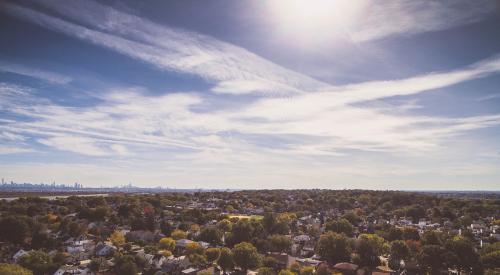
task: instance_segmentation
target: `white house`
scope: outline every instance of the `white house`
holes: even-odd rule
[[[17,262],[19,259],[20,258],[25,255],[29,253],[31,251],[26,251],[22,249],[19,250],[19,251],[14,254],[12,258],[13,258],[14,262]]]

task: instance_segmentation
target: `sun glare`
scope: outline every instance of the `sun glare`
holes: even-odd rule
[[[312,1],[306,0],[272,0],[268,2],[269,4],[269,9],[271,13],[271,21],[278,31],[287,36],[293,36],[299,39],[308,39],[302,42],[323,42],[348,35],[349,30],[353,28],[360,16],[365,6],[365,1],[329,0],[316,0]]]

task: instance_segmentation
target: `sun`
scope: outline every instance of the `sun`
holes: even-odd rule
[[[270,21],[278,31],[287,36],[294,37],[298,39],[307,39],[311,42],[319,42],[336,38],[348,35],[350,31],[356,24],[362,14],[367,2],[363,0],[271,0],[267,2],[271,17]]]

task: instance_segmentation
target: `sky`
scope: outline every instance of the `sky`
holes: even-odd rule
[[[226,189],[322,188],[328,189],[467,190],[500,190],[500,4],[496,1],[427,1],[415,0],[389,1],[294,0],[240,1],[221,0],[205,1],[65,1],[59,0],[27,1],[0,1],[0,176],[7,181],[39,183],[80,183],[87,187],[135,185],[144,187]]]

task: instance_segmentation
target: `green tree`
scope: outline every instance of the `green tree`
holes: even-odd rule
[[[417,229],[410,227],[406,227],[403,229],[403,233],[402,236],[404,240],[419,240],[420,238],[419,234]]]
[[[29,229],[28,225],[24,220],[17,217],[9,216],[0,220],[0,240],[8,241],[17,244],[22,244],[29,233]]]
[[[205,227],[200,233],[198,238],[202,241],[207,242],[214,245],[221,244],[222,242],[222,233],[220,230],[215,227]]]
[[[358,237],[356,244],[356,252],[358,256],[357,260],[358,260],[357,264],[366,267],[373,268],[379,265],[380,261],[379,256],[384,253],[385,245],[385,240],[377,235],[375,234],[363,234]]]
[[[402,259],[403,260],[407,261],[410,257],[410,250],[409,248],[404,241],[398,240],[391,242],[391,244],[389,262],[389,267],[397,271],[400,267],[400,263]]]
[[[500,268],[500,242],[496,242],[498,243],[491,244],[486,246],[481,249],[481,260],[485,268],[491,269]]]
[[[300,275],[314,275],[314,267],[310,266],[306,266],[300,269]]]
[[[422,250],[419,256],[419,262],[422,269],[428,272],[432,275],[441,273],[441,271],[447,269],[450,265],[450,261],[452,261],[453,254],[452,256],[449,251],[448,251],[442,247],[437,245],[426,245],[422,247]]]
[[[272,235],[270,238],[270,242],[272,250],[276,252],[287,252],[292,244],[291,238],[283,235]]]
[[[433,230],[425,231],[422,237],[422,241],[423,245],[442,245],[442,240],[440,235],[441,234]]]
[[[285,269],[281,270],[278,274],[279,275],[296,275],[295,273],[289,270]]]
[[[114,269],[114,270],[116,274],[131,275],[136,275],[138,271],[138,268],[134,260],[134,257],[129,255],[116,255],[114,259],[115,264]]]
[[[481,260],[485,268],[493,269],[494,268],[500,268],[500,250],[498,251],[496,251],[488,253],[481,255]]]
[[[40,250],[36,250],[30,252],[19,259],[19,264],[24,267],[31,270],[36,275],[41,275],[49,272],[53,268],[52,264],[52,260],[50,256],[46,253]]]
[[[249,269],[255,268],[259,266],[261,261],[260,256],[256,248],[250,243],[246,242],[243,242],[238,244],[234,247],[232,251],[235,264],[241,268],[245,271]]]
[[[233,269],[234,266],[233,255],[230,249],[225,247],[221,249],[219,259],[217,260],[217,264],[220,266],[223,271],[224,274],[226,274],[226,271],[229,270]]]
[[[260,269],[259,267],[257,274],[260,275],[276,275],[276,273],[274,269],[267,267],[261,267]]]
[[[222,251],[218,248],[208,248],[205,252],[207,260],[207,261],[211,263],[217,261],[220,256],[221,252]]]
[[[223,232],[227,232],[231,231],[232,227],[232,223],[228,219],[224,219],[219,222],[218,221],[217,227]]]
[[[250,221],[246,220],[240,220],[235,224],[232,227],[231,233],[229,238],[227,240],[229,244],[236,244],[242,242],[250,242],[253,236],[253,233],[254,229]]]
[[[33,273],[29,270],[22,267],[20,265],[14,264],[0,263],[0,275],[32,275]]]
[[[350,261],[351,247],[349,241],[343,234],[338,234],[333,232],[329,232],[320,236],[317,247],[317,252],[321,257],[323,259],[327,261],[331,264],[335,264],[339,262]]]
[[[455,261],[452,262],[458,269],[467,273],[476,273],[477,270],[482,270],[482,267],[479,254],[475,250],[473,245],[468,239],[461,237],[456,237],[446,243],[446,248],[450,251],[456,256]]]
[[[325,227],[327,231],[332,231],[338,233],[343,233],[348,236],[352,235],[354,231],[354,227],[352,225],[347,219],[343,218],[338,220],[333,220],[326,223]]]
[[[263,263],[262,263],[264,267],[273,268],[271,269],[278,270],[280,265],[280,264],[277,259],[273,257],[268,256],[263,259]]]

